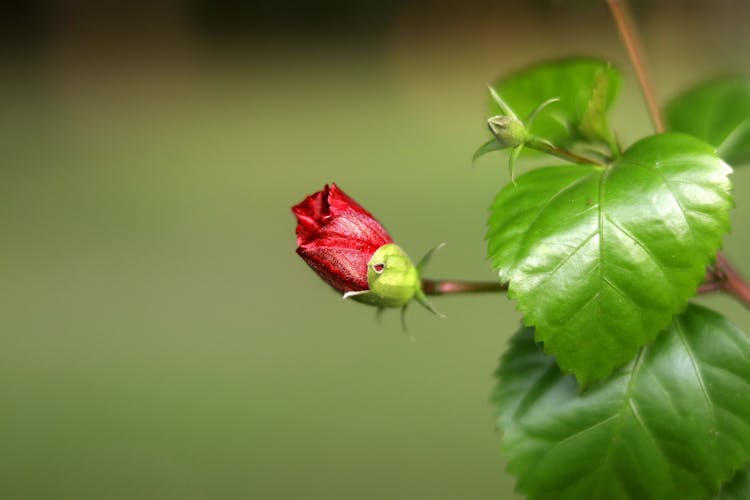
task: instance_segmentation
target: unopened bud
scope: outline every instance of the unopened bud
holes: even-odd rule
[[[405,306],[415,297],[422,302],[420,273],[404,251],[394,243],[389,235],[376,219],[364,208],[333,184],[310,196],[292,208],[297,218],[297,252],[319,276],[347,298],[382,308]]]
[[[488,125],[490,130],[502,147],[507,148],[512,148],[522,144],[528,139],[528,134],[525,126],[519,119],[513,116],[505,115],[498,115],[488,118]]]

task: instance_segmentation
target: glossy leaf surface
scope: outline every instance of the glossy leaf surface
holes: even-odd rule
[[[719,155],[730,164],[737,165],[750,162],[750,78],[737,76],[719,79],[694,87],[671,101],[666,108],[666,115],[669,129],[690,134],[704,140],[718,148]]]
[[[551,357],[545,355],[534,341],[532,328],[523,329],[514,336],[497,372],[499,381],[492,397],[498,412],[498,426],[503,435],[502,450],[508,457],[508,470],[517,476],[517,488],[531,499],[557,499],[646,500],[711,498],[717,491],[720,484],[745,465],[750,455],[750,344],[744,334],[718,314],[702,307],[692,306],[676,318],[654,343],[642,349],[637,358],[610,378],[581,393],[573,377],[564,375]]]
[[[576,165],[540,168],[524,175],[500,191],[491,209],[487,233],[489,257],[502,282],[509,282],[509,295],[516,300],[527,325],[536,327],[537,341],[544,341],[547,353],[554,354],[564,371],[573,371],[583,385],[608,376],[614,368],[625,364],[668,323],[673,314],[680,312],[703,278],[706,266],[711,262],[729,225],[728,212],[732,204],[727,176],[731,171],[708,144],[684,134],[664,134],[645,138],[631,147],[611,166]]]

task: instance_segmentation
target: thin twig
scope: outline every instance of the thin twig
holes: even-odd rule
[[[661,134],[665,129],[664,122],[656,100],[643,53],[642,44],[624,0],[606,0],[611,12],[638,79],[640,87],[656,132]]]
[[[547,141],[536,138],[530,138],[524,145],[528,147],[575,163],[592,164],[602,166],[606,166],[606,163],[597,159],[581,156],[568,150],[561,148]]]
[[[422,282],[422,290],[425,295],[443,295],[463,293],[473,293],[502,292],[507,291],[508,287],[498,282],[491,282],[440,280],[424,279]]]
[[[707,271],[705,281],[698,287],[697,294],[705,294],[723,291],[733,296],[750,309],[750,287],[747,283],[722,255],[718,253],[716,264]],[[422,290],[425,295],[433,296],[472,293],[507,292],[508,286],[499,282],[487,281],[442,280],[432,279],[423,279],[422,284]]]
[[[722,254],[718,253],[717,255],[714,272],[722,290],[731,295],[741,302],[750,310],[750,286]]]

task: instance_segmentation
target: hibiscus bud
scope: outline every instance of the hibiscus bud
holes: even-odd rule
[[[332,183],[291,208],[298,221],[297,231],[297,252],[320,277],[338,291],[361,302],[384,307],[395,307],[407,304],[420,288],[420,281],[417,270],[404,252],[392,240],[388,233],[371,214]]]
[[[506,115],[499,115],[488,118],[488,127],[501,146],[505,148],[510,148],[518,146],[522,144],[527,140],[528,136],[526,128],[522,122],[514,116]]]

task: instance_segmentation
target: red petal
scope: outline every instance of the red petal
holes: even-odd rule
[[[315,248],[298,248],[297,252],[320,277],[335,289],[342,292],[367,290],[369,286],[367,279],[367,265],[370,255],[351,249],[319,247]]]
[[[292,209],[298,220],[297,233],[298,253],[324,280],[339,291],[358,291],[367,289],[367,263],[375,251],[382,246],[393,241],[387,232],[371,214],[332,183],[330,187],[326,185],[323,190],[307,197]]]
[[[331,214],[335,216],[339,213],[351,210],[364,214],[371,218],[375,218],[371,214],[354,200],[347,195],[334,183],[332,183],[328,197],[328,202]]]
[[[292,207],[293,212],[297,218],[298,222],[298,226],[296,231],[298,236],[298,245],[302,241],[306,240],[320,229],[323,225],[325,220],[330,219],[330,213],[328,201],[329,193],[329,186],[325,185],[323,190],[306,197],[302,202]]]

